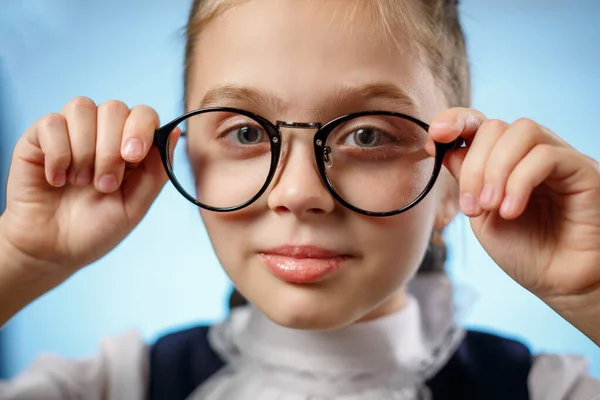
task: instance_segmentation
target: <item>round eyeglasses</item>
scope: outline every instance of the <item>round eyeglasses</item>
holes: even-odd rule
[[[280,157],[282,145],[281,128],[308,129],[316,130],[313,140],[314,153],[319,173],[324,184],[334,198],[345,207],[360,214],[379,217],[396,215],[413,207],[428,194],[438,177],[445,153],[463,145],[463,139],[458,139],[448,144],[435,142],[435,154],[431,155],[425,149],[429,127],[426,123],[405,114],[385,111],[365,111],[341,116],[325,124],[277,121],[273,123],[259,115],[240,109],[224,107],[214,107],[188,112],[155,131],[154,145],[159,149],[165,169],[171,182],[184,197],[199,207],[216,212],[228,212],[243,209],[258,199],[267,189],[275,174]],[[174,131],[176,127],[181,127],[181,134],[176,143]]]

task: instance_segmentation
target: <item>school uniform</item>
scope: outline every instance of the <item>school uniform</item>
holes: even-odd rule
[[[128,332],[119,337],[104,339],[97,357],[84,360],[68,360],[52,355],[40,356],[29,369],[10,381],[0,382],[0,399],[52,400],[56,399],[165,400],[221,400],[225,399],[292,400],[465,399],[484,399],[581,400],[600,399],[600,380],[587,376],[588,363],[584,357],[561,355],[532,355],[526,346],[516,341],[480,332],[464,330],[456,320],[452,300],[452,288],[447,276],[437,273],[417,275],[409,285],[407,300],[403,308],[390,315],[333,331],[312,331],[288,329],[275,324],[250,305],[234,309],[224,322],[208,327],[201,326],[166,335],[150,346],[145,344],[137,332]]]

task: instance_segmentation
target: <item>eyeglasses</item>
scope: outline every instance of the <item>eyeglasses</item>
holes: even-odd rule
[[[429,127],[426,123],[405,114],[385,111],[365,111],[341,116],[325,124],[278,121],[274,123],[256,114],[240,109],[225,107],[213,107],[188,112],[155,131],[154,145],[159,149],[165,169],[171,182],[183,196],[198,207],[217,212],[230,212],[245,208],[261,197],[267,189],[275,175],[282,148],[281,128],[306,129],[316,130],[313,139],[314,155],[322,182],[334,198],[341,204],[351,210],[364,215],[379,217],[391,216],[404,212],[418,204],[431,190],[439,174],[445,154],[463,144],[462,138],[446,144],[435,142],[435,155],[430,155],[425,149]],[[181,127],[181,134],[175,145],[174,129]]]

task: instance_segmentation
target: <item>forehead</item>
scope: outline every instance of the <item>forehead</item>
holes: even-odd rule
[[[425,118],[430,116],[430,109],[436,107],[437,97],[433,78],[415,49],[412,37],[404,26],[382,27],[382,21],[375,9],[364,6],[365,2],[342,0],[249,0],[238,2],[204,24],[195,44],[195,51],[189,76],[187,100],[191,109],[201,103],[204,96],[219,87],[233,87],[256,88],[273,95],[283,112],[296,114],[312,112],[324,102],[333,99],[340,89],[372,85],[385,85],[396,88],[410,98],[416,112]],[[287,113],[286,117],[295,117]]]

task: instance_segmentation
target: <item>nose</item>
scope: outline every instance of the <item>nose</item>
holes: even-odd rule
[[[268,195],[268,207],[276,213],[293,213],[296,217],[304,219],[331,213],[335,207],[335,201],[325,186],[321,178],[316,164],[311,142],[299,137],[294,140],[289,136],[282,143],[282,153],[272,188]]]

